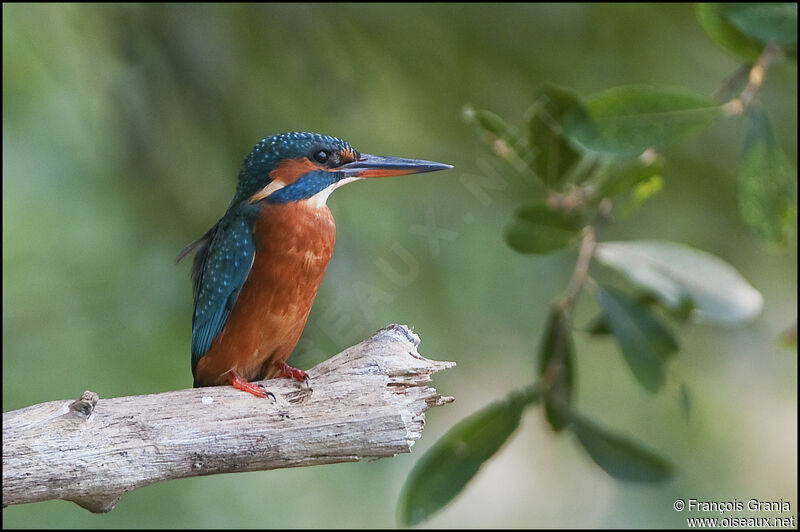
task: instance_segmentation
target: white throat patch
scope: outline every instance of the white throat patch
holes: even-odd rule
[[[333,184],[307,199],[310,205],[316,208],[320,208],[325,206],[328,198],[333,191],[341,186],[355,181],[361,179],[360,177],[347,177]]]

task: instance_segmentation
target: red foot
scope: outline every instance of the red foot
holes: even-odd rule
[[[269,395],[275,401],[275,395],[266,390],[262,385],[250,382],[247,381],[234,371],[229,372],[229,383],[235,388],[252,394],[260,398],[265,398]]]
[[[304,382],[308,385],[309,378],[306,372],[302,370],[290,367],[286,363],[283,362],[274,364],[281,370],[281,376],[286,378],[295,379]]]

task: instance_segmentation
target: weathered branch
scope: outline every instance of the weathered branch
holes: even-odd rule
[[[90,391],[76,401],[52,401],[3,414],[3,506],[55,499],[70,500],[94,512],[109,512],[124,492],[163,480],[193,476],[356,461],[366,457],[385,457],[407,452],[422,433],[425,410],[453,400],[422,384],[430,381],[431,374],[456,364],[428,360],[417,353],[419,338],[404,326],[392,325],[308,371],[313,389],[309,390],[295,380],[275,379],[264,383],[277,399],[262,399],[229,387],[199,388],[150,395],[100,399]]]

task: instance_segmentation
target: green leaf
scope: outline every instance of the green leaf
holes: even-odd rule
[[[415,465],[406,481],[400,501],[400,515],[405,524],[413,525],[423,521],[443,507],[458,495],[483,464],[497,452],[518,427],[525,407],[539,400],[540,396],[536,390],[512,393],[506,400],[496,402],[461,421],[436,442]]]
[[[639,482],[658,482],[666,480],[672,476],[674,468],[668,460],[642,447],[637,443],[624,437],[609,432],[583,418],[573,415],[571,427],[581,444],[595,462],[610,475],[617,480]]]
[[[682,325],[688,322],[695,308],[693,302],[687,296],[674,308],[663,306],[657,296],[651,292],[645,291],[639,291],[633,296],[638,304],[649,308],[655,307],[666,312],[667,316],[673,319],[677,324]],[[610,330],[601,311],[594,319],[590,321],[585,330],[589,334],[593,336],[601,336],[611,334]]]
[[[604,182],[599,185],[595,196],[598,198],[611,197],[623,193],[630,192],[636,188],[640,183],[645,182],[655,177],[661,177],[664,165],[663,158],[659,157],[644,159],[638,158],[632,163],[628,162],[611,166],[608,171],[609,176]]]
[[[498,156],[506,160],[517,170],[521,172],[530,172],[535,166],[535,156],[517,130],[508,124],[497,114],[483,110],[476,110],[470,106],[465,106],[462,113],[467,121],[475,124],[487,134],[487,139],[494,153]]]
[[[627,242],[607,242],[598,244],[594,255],[599,262],[620,272],[636,285],[657,294],[663,303],[673,310],[679,308],[685,298],[689,298],[695,306],[698,319],[729,325],[737,324],[754,318],[761,312],[764,298],[733,267],[714,255],[677,243],[665,241],[631,241]]]
[[[692,316],[695,310],[695,305],[691,298],[687,297],[683,297],[676,307],[667,308],[669,315],[680,324],[684,324],[688,322]]]
[[[720,106],[708,97],[696,94],[681,88],[669,88],[635,85],[610,89],[586,101],[587,114],[571,112],[564,118],[564,130],[573,140],[589,150],[616,155],[637,155],[652,147],[657,147],[671,143],[707,127],[721,114]]]
[[[725,15],[726,5],[717,3],[697,3],[696,8],[696,13],[698,20],[705,31],[714,42],[731,52],[748,63],[754,63],[762,52],[764,45],[760,42],[742,33]]]
[[[581,155],[569,142],[563,134],[561,123],[565,112],[580,106],[580,98],[574,93],[561,87],[546,85],[539,93],[534,104],[528,112],[529,117],[529,136],[530,148],[535,153],[534,169],[545,183],[550,186],[555,186],[562,182],[569,169],[577,162]]]
[[[536,254],[547,253],[561,249],[568,246],[576,241],[580,235],[583,224],[579,213],[550,210],[545,201],[538,201],[523,206],[515,211],[512,220],[504,232],[504,238],[511,248],[521,253],[532,253]]]
[[[797,3],[737,3],[724,5],[723,10],[724,16],[740,31],[744,34],[766,44],[791,45],[797,45]]]
[[[599,336],[611,334],[611,330],[610,330],[602,312],[594,318],[586,328],[586,332],[594,336]],[[641,306],[649,307],[658,301],[656,296],[652,292],[646,291],[641,291],[634,295],[635,302]]]
[[[624,218],[630,215],[637,210],[647,201],[659,193],[663,187],[663,180],[661,176],[657,175],[651,177],[645,181],[641,182],[635,186],[627,201],[621,204],[619,208],[619,214],[620,218]]]
[[[651,393],[661,388],[665,381],[663,364],[678,348],[677,343],[667,328],[645,307],[637,303],[635,299],[609,286],[600,285],[598,289],[598,301],[603,311],[605,320],[619,343],[626,361],[640,384]]]
[[[776,142],[767,118],[763,111],[757,107],[751,107],[748,112],[747,130],[739,176],[739,188],[738,195],[740,210],[743,219],[748,225],[769,242],[781,246],[788,245],[790,234],[795,224],[796,210],[795,196],[796,176],[786,155]]]
[[[544,397],[545,417],[555,432],[563,429],[567,422],[561,412],[562,407],[571,405],[574,376],[574,351],[569,320],[564,311],[559,305],[554,305],[551,309],[539,348],[539,374],[550,387]]]

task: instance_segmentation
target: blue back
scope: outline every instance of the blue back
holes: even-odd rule
[[[255,255],[251,223],[246,216],[229,213],[212,228],[205,243],[201,243],[196,255],[192,274],[194,282],[194,313],[192,323],[192,371],[194,375],[199,359],[206,354],[213,340],[223,328],[241,289],[250,271]]]

